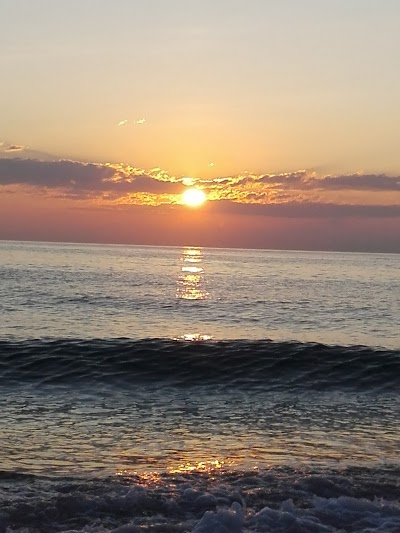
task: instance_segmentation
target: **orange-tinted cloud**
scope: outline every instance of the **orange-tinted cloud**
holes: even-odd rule
[[[400,222],[400,178],[396,176],[361,174],[326,176],[304,171],[277,174],[241,175],[225,176],[206,179],[170,176],[165,170],[154,168],[149,171],[123,164],[103,164],[64,160],[44,160],[15,157],[0,158],[0,238],[168,245],[187,245],[235,247],[388,251],[400,252],[399,226]],[[180,205],[180,196],[186,186],[200,186],[210,199],[199,210],[192,210]]]
[[[2,158],[0,162],[0,186],[22,186],[36,189],[38,193],[66,198],[83,199],[91,198],[99,202],[125,205],[142,204],[158,205],[179,202],[179,197],[188,183],[201,187],[213,202],[234,202],[232,209],[261,214],[285,213],[289,217],[294,212],[304,211],[315,217],[321,210],[326,214],[334,212],[341,216],[351,210],[360,216],[368,210],[361,206],[369,206],[371,213],[393,213],[396,205],[400,205],[400,176],[361,174],[330,176],[321,176],[303,171],[279,174],[243,175],[220,177],[204,180],[197,178],[173,177],[158,167],[149,171],[121,164],[102,164],[65,160],[47,160],[14,158]],[[344,207],[333,209],[334,203]],[[227,209],[221,204],[219,209]],[[242,204],[249,207],[237,207]]]

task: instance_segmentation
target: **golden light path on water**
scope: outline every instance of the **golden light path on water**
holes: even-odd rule
[[[143,485],[153,485],[162,482],[165,475],[206,474],[212,475],[222,471],[231,469],[235,465],[234,461],[218,459],[212,459],[208,460],[195,462],[185,462],[178,465],[168,467],[164,473],[153,471],[141,472],[134,470],[126,469],[116,470],[116,476],[125,478],[134,477]]]
[[[206,289],[206,282],[204,276],[204,271],[201,264],[203,261],[203,253],[201,248],[186,247],[183,250],[181,257],[182,266],[181,269],[181,273],[177,281],[176,295],[177,299],[184,300],[204,300],[208,298],[209,294]]]
[[[204,257],[202,248],[196,247],[185,247],[182,252],[180,260],[182,264],[180,273],[178,277],[176,289],[176,297],[178,301],[201,301],[209,299],[210,295],[207,289],[207,282],[204,275],[203,261]],[[175,340],[196,341],[204,341],[211,340],[213,337],[204,333],[194,332],[190,332],[182,335]]]

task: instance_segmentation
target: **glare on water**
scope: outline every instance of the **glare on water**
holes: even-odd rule
[[[185,247],[182,252],[181,259],[182,262],[181,273],[177,281],[176,295],[178,299],[187,300],[203,300],[207,299],[209,295],[205,287],[206,283],[204,276],[204,269],[200,266],[203,260],[203,253],[201,248]],[[194,262],[197,266],[193,266]]]

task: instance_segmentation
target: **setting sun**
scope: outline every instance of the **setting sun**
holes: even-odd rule
[[[182,199],[184,204],[191,207],[197,207],[203,204],[207,199],[206,194],[201,190],[193,188],[189,189],[187,189],[182,195]]]

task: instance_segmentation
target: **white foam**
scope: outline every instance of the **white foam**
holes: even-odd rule
[[[317,496],[315,492],[297,488],[299,477],[298,473],[291,473],[283,480],[285,484],[274,486],[273,474],[252,478],[253,488],[246,487],[246,477],[239,474],[235,477],[224,478],[199,476],[190,478],[193,483],[188,484],[188,478],[165,479],[154,485],[141,486],[133,481],[117,482],[110,480],[75,483],[70,480],[21,482],[19,478],[0,487],[0,531],[8,533],[28,533],[32,531],[51,530],[67,533],[137,533],[141,532],[244,533],[270,532],[279,533],[290,531],[305,533],[328,533],[348,531],[398,533],[400,529],[400,502],[380,498],[368,499],[344,495],[330,498]],[[282,502],[284,496],[291,493],[295,499],[287,498]],[[275,476],[281,481],[283,475],[281,471]]]
[[[230,509],[223,509],[219,510],[215,513],[209,511],[205,513],[203,517],[193,530],[193,533],[242,533],[243,515],[243,510],[239,503],[234,502]]]

